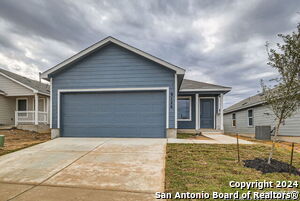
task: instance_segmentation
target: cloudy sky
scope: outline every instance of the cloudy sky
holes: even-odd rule
[[[268,80],[276,75],[275,71],[266,65],[267,59],[264,43],[268,40],[272,44],[278,42],[277,33],[288,33],[294,30],[300,21],[300,0],[294,0],[205,0],[169,0],[132,0],[128,1],[122,0],[83,0],[50,0],[41,1],[35,0],[0,0],[0,67],[36,79],[39,71],[44,71],[72,55],[109,35],[113,36],[129,44],[186,69],[186,78],[233,87],[232,91],[226,97],[226,107],[260,90],[259,79]]]

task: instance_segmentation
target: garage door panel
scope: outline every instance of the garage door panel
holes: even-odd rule
[[[164,91],[154,91],[152,92],[120,92],[98,93],[70,93],[62,94],[61,119],[61,130],[62,136],[71,137],[165,137],[166,123],[166,96]]]
[[[108,123],[112,125],[128,124],[131,123],[134,125],[142,119],[145,121],[143,124],[151,124],[156,123],[160,126],[162,121],[166,121],[164,117],[160,117],[161,113],[155,113],[153,112],[149,114],[140,114],[134,113],[130,114],[126,113],[118,113],[118,115],[113,115],[109,113],[89,113],[89,122],[85,122],[84,124],[99,124],[104,125],[102,124]],[[80,118],[74,118],[74,115],[79,116],[83,116],[86,114],[84,113],[77,113],[73,115],[65,115],[64,118],[64,125],[75,123],[82,123],[82,119]],[[99,121],[99,119],[100,118],[103,120]]]
[[[68,127],[64,128],[64,132],[67,133],[76,133],[76,137],[132,137],[143,138],[147,137],[152,138],[161,138],[161,129],[157,128],[149,127],[143,127],[139,128],[133,127],[113,127],[113,128],[109,126],[108,127],[104,127],[98,128],[100,127],[85,126],[87,127],[81,126],[83,127],[80,126],[76,127]],[[121,129],[125,129],[126,131],[126,135],[124,136],[125,133],[120,130]],[[88,136],[86,136],[86,132],[87,128],[89,131]],[[111,135],[113,132],[113,136]]]

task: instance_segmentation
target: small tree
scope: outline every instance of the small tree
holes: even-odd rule
[[[266,44],[268,56],[269,61],[268,64],[269,65],[277,70],[279,74],[279,77],[271,80],[277,82],[273,87],[269,87],[262,82],[262,86],[264,95],[263,97],[266,102],[273,112],[276,118],[275,129],[275,133],[273,139],[272,146],[268,160],[268,164],[270,164],[272,159],[275,146],[279,132],[280,127],[284,120],[292,116],[300,106],[300,83],[299,79],[300,75],[300,24],[298,24],[297,31],[287,35],[279,34],[278,36],[283,39],[283,44],[277,43],[277,51],[274,49],[269,49],[269,43]]]

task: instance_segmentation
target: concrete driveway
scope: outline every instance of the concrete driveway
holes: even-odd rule
[[[12,200],[15,201],[55,201],[59,200],[70,201],[77,201],[82,200],[86,201],[111,200],[154,200],[154,192],[164,192],[164,173],[165,161],[166,139],[124,139],[84,138],[59,138],[54,140],[6,155],[0,157],[0,201]]]

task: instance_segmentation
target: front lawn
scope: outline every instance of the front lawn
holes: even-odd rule
[[[11,129],[9,130],[0,130],[0,135],[5,135],[5,142],[4,147],[0,147],[0,156],[9,153],[25,148],[50,140],[51,138],[49,133],[42,134],[30,131],[27,131],[15,129]]]
[[[300,180],[300,176],[296,175],[290,175],[287,173],[270,173],[264,174],[254,169],[244,167],[242,162],[238,165],[237,158],[236,145],[219,145],[197,144],[167,144],[167,150],[166,173],[166,192],[200,192],[204,191],[210,193],[214,191],[221,192],[234,192],[239,189],[234,189],[229,187],[229,181],[240,181],[242,182],[259,180],[261,181],[265,180],[274,182],[280,180],[291,180],[298,181]],[[240,145],[241,155],[241,159],[244,160],[258,158],[266,158],[268,155],[270,147],[265,145]],[[290,153],[287,149],[278,148],[274,155],[274,159],[289,163],[290,157]],[[297,168],[300,168],[300,153],[294,153],[294,161],[293,165]],[[279,191],[283,189],[274,189],[272,190]],[[250,189],[256,191],[258,189]]]

